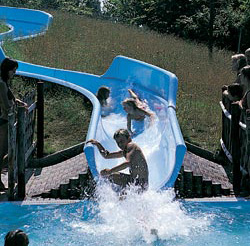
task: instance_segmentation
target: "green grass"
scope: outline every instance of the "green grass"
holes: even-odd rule
[[[163,35],[140,28],[130,27],[108,21],[94,19],[67,13],[59,12],[50,12],[54,17],[54,21],[46,35],[27,40],[18,41],[15,44],[7,43],[4,47],[8,55],[14,58],[37,64],[66,69],[82,71],[94,74],[103,74],[110,65],[115,56],[122,55],[138,59],[163,68],[176,74],[179,80],[179,85],[177,103],[177,116],[185,139],[202,147],[214,152],[219,147],[219,140],[221,133],[221,114],[219,103],[221,96],[221,85],[232,83],[234,76],[231,72],[231,53],[226,51],[218,50],[214,52],[213,59],[209,59],[207,48],[201,45],[184,41],[173,36]],[[60,131],[60,124],[50,126],[55,128],[51,136],[56,143],[60,146],[61,141],[70,141],[63,137],[66,135]],[[56,115],[56,108],[55,104],[53,110]]]
[[[2,23],[0,23],[0,33],[2,33],[6,32],[10,30],[8,26]]]
[[[50,154],[63,149],[67,148],[71,146],[79,143],[85,141],[86,136],[91,113],[92,109],[92,104],[84,102],[83,96],[78,93],[67,88],[63,87],[59,85],[53,85],[49,84],[49,89],[46,89],[45,88],[44,120],[44,124],[45,132],[44,136],[45,140],[44,145],[45,154]],[[21,99],[25,94],[25,92],[34,90],[36,88],[34,80],[32,81],[23,81],[18,77],[12,80],[11,87],[14,88],[15,96]],[[44,87],[46,88],[46,82]]]
[[[85,104],[82,96],[70,90],[59,91],[57,86],[57,92],[53,91],[47,94],[45,100],[46,100],[45,107],[45,117],[45,142],[47,144],[45,149],[47,153],[51,153],[61,149],[64,149],[79,143],[85,141],[89,123],[92,108],[90,104]]]

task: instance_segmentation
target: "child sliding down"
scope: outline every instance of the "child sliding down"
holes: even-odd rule
[[[144,120],[146,116],[150,117],[150,124],[152,124],[154,120],[154,113],[151,112],[146,109],[147,105],[139,99],[139,97],[130,89],[128,89],[129,92],[132,98],[126,98],[122,103],[123,107],[127,114],[127,128],[130,134],[134,136],[135,132],[133,132],[131,126],[131,122],[132,120],[139,121],[144,121]]]
[[[110,169],[106,168],[106,169],[101,170],[100,174],[104,177],[106,177],[112,182],[124,188],[127,186],[132,185],[139,186],[142,191],[147,189],[148,185],[148,166],[144,155],[141,149],[137,144],[133,142],[128,131],[125,129],[118,129],[114,134],[114,138],[120,150],[114,152],[110,152],[103,147],[100,142],[94,139],[90,139],[87,143],[91,143],[97,147],[101,155],[106,159],[120,158],[124,157],[125,161],[118,165]],[[129,174],[119,172],[129,167]]]

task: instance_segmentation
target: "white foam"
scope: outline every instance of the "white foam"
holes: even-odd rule
[[[124,245],[133,245],[133,242],[139,242],[150,243],[156,240],[156,239],[167,240],[184,237],[187,237],[195,232],[206,230],[207,227],[210,223],[208,217],[203,215],[194,218],[187,214],[178,201],[174,200],[175,195],[173,190],[169,190],[161,192],[156,192],[151,190],[147,191],[142,194],[138,194],[133,187],[128,191],[125,199],[120,200],[118,195],[114,192],[109,184],[104,184],[97,187],[98,201],[98,212],[95,216],[99,218],[97,223],[79,222],[73,225],[75,229],[81,230],[87,233],[94,234],[95,237],[109,237],[109,241],[116,242],[118,246],[122,243]]]

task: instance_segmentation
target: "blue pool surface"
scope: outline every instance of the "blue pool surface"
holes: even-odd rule
[[[212,202],[203,203],[197,202],[183,202],[174,200],[174,194],[171,190],[158,193],[150,190],[142,195],[132,193],[127,195],[127,199],[120,201],[115,193],[109,190],[109,195],[105,195],[102,188],[97,201],[85,201],[64,205],[57,204],[39,205],[23,205],[11,203],[0,203],[0,210],[1,219],[0,226],[0,244],[3,245],[4,236],[9,230],[22,229],[27,233],[30,239],[30,245],[34,246],[47,245],[80,245],[140,245],[156,245],[161,246],[165,245],[192,246],[204,245],[218,246],[249,245],[250,236],[249,232],[250,228],[250,203],[242,201],[240,202],[224,202],[226,203]],[[151,234],[153,228],[157,231],[157,235]]]

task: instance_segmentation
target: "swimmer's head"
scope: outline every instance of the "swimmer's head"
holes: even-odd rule
[[[116,141],[116,142],[120,149],[124,150],[127,145],[131,140],[130,134],[129,133],[127,129],[120,129],[115,132],[113,137]]]
[[[132,98],[128,98],[126,99],[122,102],[123,109],[128,113],[130,113],[134,111],[135,109],[136,111],[137,105],[134,99]]]
[[[110,94],[110,88],[105,86],[102,86],[98,89],[97,94],[98,95],[96,95],[98,99],[101,104],[101,105],[105,104],[106,100],[109,98]]]

